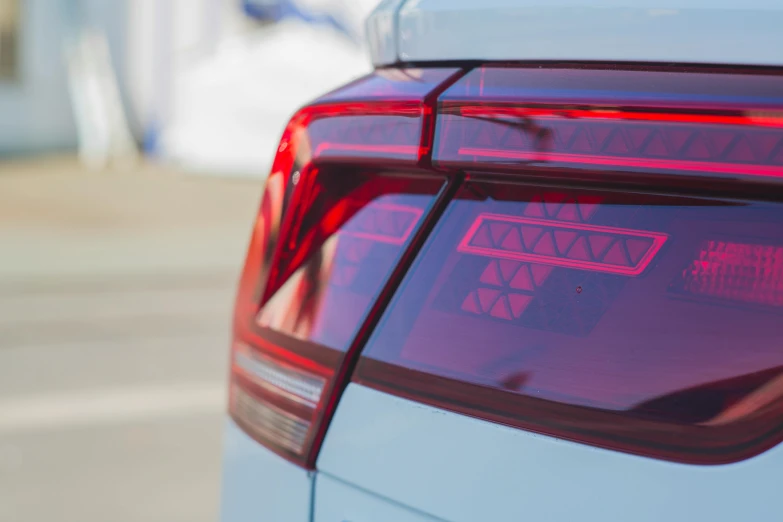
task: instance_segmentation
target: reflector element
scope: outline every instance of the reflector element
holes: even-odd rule
[[[661,233],[513,216],[482,213],[476,219],[457,248],[460,253],[536,263],[546,265],[631,276],[639,275],[646,269],[666,241],[667,235]]]
[[[326,381],[323,377],[306,373],[287,365],[275,361],[259,352],[255,353],[248,347],[237,342],[234,351],[234,358],[235,370],[252,382],[268,391],[278,394],[296,402],[314,408],[320,400]]]
[[[301,455],[327,384],[327,378],[310,372],[266,355],[261,351],[235,341],[233,348],[232,380],[229,410],[236,421],[256,437]]]
[[[679,290],[692,294],[727,300],[778,307],[783,306],[783,247],[712,240],[704,243],[699,252],[698,256],[684,272]]]
[[[231,388],[230,399],[230,409],[236,421],[249,427],[257,436],[261,436],[265,439],[274,441],[278,445],[297,454],[301,454],[311,425],[309,421],[288,413],[281,409],[275,407],[269,402],[249,394],[240,386],[233,384]]]

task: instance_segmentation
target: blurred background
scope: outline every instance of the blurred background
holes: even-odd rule
[[[379,0],[0,0],[0,521],[213,521],[217,519],[221,444],[232,298],[264,179],[285,123],[296,109],[318,95],[371,70],[364,45],[363,20]]]

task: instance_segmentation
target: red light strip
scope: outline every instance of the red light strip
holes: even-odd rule
[[[783,166],[764,166],[752,164],[743,164],[674,160],[608,156],[538,152],[530,152],[507,150],[471,148],[464,147],[459,149],[459,154],[466,156],[489,157],[538,162],[554,162],[637,168],[696,171],[709,171],[717,173],[778,177],[783,176]]]
[[[669,237],[662,233],[520,217],[483,213],[476,218],[457,248],[460,253],[536,263],[546,265],[631,276],[639,275],[646,269]],[[495,231],[503,231],[502,237],[496,237]],[[476,241],[483,241],[489,245],[477,245]]]
[[[727,175],[783,178],[783,110],[726,111],[722,114],[653,111],[649,112],[602,108],[535,107],[514,105],[484,105],[474,102],[446,102],[441,110],[440,117],[442,127],[435,162],[441,164],[472,162],[531,163],[552,163],[666,171],[699,172]]]
[[[454,114],[458,108],[458,114],[468,117],[484,117],[500,116],[533,117],[544,119],[582,119],[616,121],[640,121],[700,124],[737,125],[747,126],[783,128],[783,113],[779,111],[745,111],[737,115],[696,114],[689,113],[636,112],[608,109],[562,109],[540,108],[513,106],[492,106],[456,105],[444,104],[443,114]]]
[[[384,153],[407,156],[419,154],[419,145],[375,145],[353,144],[324,142],[319,144],[316,148],[313,155],[316,158],[323,156],[329,156],[331,152],[366,153]]]
[[[339,234],[360,238],[367,239],[378,242],[396,245],[401,245],[405,243],[415,229],[423,213],[422,209],[410,206],[387,203],[375,203],[366,208],[368,210],[386,212],[389,220],[393,218],[387,214],[402,213],[406,213],[414,216],[410,219],[410,223],[396,235],[378,230],[369,231],[367,230],[359,230],[343,229]],[[364,217],[365,220],[369,214],[368,212]],[[362,216],[359,221],[361,224]],[[377,220],[375,224],[377,226]]]
[[[293,117],[306,125],[315,119],[328,118],[336,118],[354,116],[402,116],[417,117],[422,115],[422,104],[417,101],[390,101],[371,100],[359,102],[335,102],[311,105],[302,109]]]

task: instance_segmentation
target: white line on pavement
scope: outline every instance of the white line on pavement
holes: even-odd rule
[[[42,431],[79,426],[126,423],[135,421],[203,414],[218,413],[226,408],[226,385],[222,383],[185,383],[169,386],[151,386],[93,390],[73,392],[51,393],[45,395],[27,396],[0,399],[0,433]]]

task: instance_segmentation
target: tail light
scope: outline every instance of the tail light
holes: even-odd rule
[[[783,205],[776,202],[783,173],[783,77],[777,72],[682,71],[655,69],[520,68],[484,67],[471,71],[440,95],[431,164],[447,174],[465,170],[465,180],[417,255],[362,352],[353,380],[366,386],[491,421],[611,449],[681,462],[709,464],[733,462],[759,453],[783,440]]]
[[[776,74],[738,74],[612,69],[481,68],[471,72],[440,97],[439,137],[433,163],[445,167],[526,170],[542,165],[567,169],[592,169],[600,171],[604,177],[636,171],[660,177],[673,174],[694,175],[715,179],[741,177],[747,180],[766,178],[776,182],[783,178],[783,117],[780,76]]]
[[[320,439],[350,364],[350,359],[367,319],[398,276],[400,263],[419,234],[429,211],[446,186],[445,176],[422,170],[430,160],[435,95],[459,72],[453,69],[380,71],[323,97],[294,116],[284,132],[272,170],[268,178],[240,284],[235,311],[229,408],[234,421],[261,443],[300,465],[312,467]]]
[[[258,441],[296,463],[311,468],[328,422],[347,378],[384,391],[495,422],[621,451],[682,462],[720,464],[753,456],[783,439],[783,206],[777,202],[783,176],[783,78],[778,71],[573,67],[480,67],[466,74],[456,69],[382,70],[323,97],[294,116],[286,129],[265,188],[236,302],[229,409],[236,422]]]

